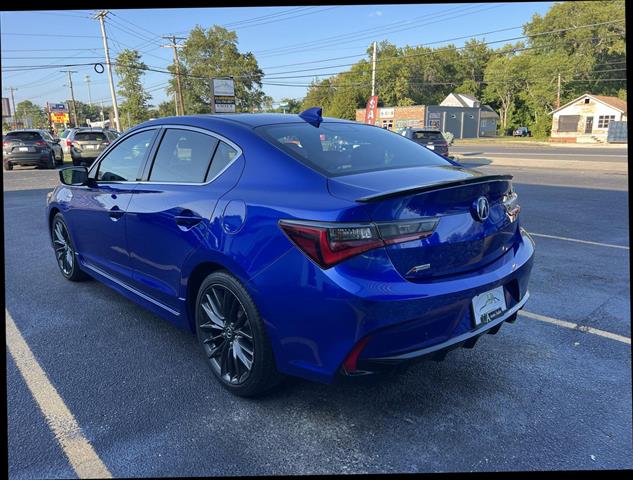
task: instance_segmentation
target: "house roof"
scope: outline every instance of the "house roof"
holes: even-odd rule
[[[444,102],[450,97],[452,96],[459,102],[462,107],[473,108],[475,103],[480,103],[478,99],[470,95],[461,93],[450,93],[440,104],[440,106],[444,106]]]
[[[564,105],[550,112],[551,115],[567,107],[581,99],[588,96],[592,98],[597,101],[612,107],[616,109],[625,114],[627,113],[627,102],[617,97],[610,96],[596,95],[585,93]]]

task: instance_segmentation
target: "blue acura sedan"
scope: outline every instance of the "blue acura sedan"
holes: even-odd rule
[[[296,115],[254,114],[199,115],[164,118],[137,125],[108,146],[90,167],[71,167],[60,170],[61,183],[48,196],[47,219],[59,269],[67,280],[77,281],[90,275],[167,320],[196,334],[213,375],[232,392],[245,397],[263,393],[289,374],[328,384],[341,376],[366,375],[423,358],[440,359],[453,347],[472,347],[483,333],[496,333],[504,322],[513,322],[528,299],[528,281],[533,262],[534,242],[520,225],[518,200],[509,175],[489,175],[465,168],[401,136],[377,127],[322,116],[318,107]]]

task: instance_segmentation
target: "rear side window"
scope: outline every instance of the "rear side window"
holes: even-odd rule
[[[145,158],[150,147],[156,130],[148,130],[131,136],[127,138],[113,148],[99,164],[97,175],[97,180],[104,181],[136,181],[139,171],[139,169]]]
[[[86,141],[91,142],[103,142],[108,141],[106,135],[102,132],[76,132],[73,140],[82,142]]]
[[[214,178],[221,172],[238,156],[239,152],[224,142],[220,141],[212,160],[206,179],[208,181]]]
[[[37,132],[11,132],[6,135],[5,140],[8,141],[35,141],[42,140],[41,135]]]
[[[254,130],[270,143],[301,162],[328,176],[335,176],[374,171],[421,166],[450,165],[448,161],[419,144],[393,132],[370,125],[348,123],[324,122],[317,127],[307,123],[276,124],[258,127]]]
[[[211,159],[219,141],[212,136],[188,130],[168,129],[165,134],[159,146],[149,178],[150,181],[159,182],[169,182],[200,183],[204,182]]]

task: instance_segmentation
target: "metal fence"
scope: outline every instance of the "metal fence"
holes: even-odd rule
[[[607,143],[627,143],[627,121],[611,121],[609,125],[607,137]]]

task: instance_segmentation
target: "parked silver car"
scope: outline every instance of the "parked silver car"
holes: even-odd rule
[[[70,154],[72,159],[73,165],[78,166],[84,165],[88,166],[106,149],[109,144],[117,138],[117,135],[109,129],[97,128],[78,128],[71,132],[67,137],[67,142],[70,141]]]

